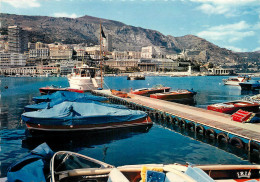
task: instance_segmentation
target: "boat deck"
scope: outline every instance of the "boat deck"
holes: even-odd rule
[[[177,103],[156,99],[138,95],[130,94],[129,95],[130,98],[121,98],[119,99],[124,100],[130,103],[133,103],[157,110],[165,113],[183,118],[196,123],[200,124],[226,132],[249,140],[249,141],[254,140],[252,141],[260,142],[260,124],[245,123],[241,123],[237,122],[231,120],[231,116],[226,114],[216,112],[200,108],[185,105]],[[104,96],[119,98],[111,94],[110,90],[95,90],[94,93],[100,94]]]

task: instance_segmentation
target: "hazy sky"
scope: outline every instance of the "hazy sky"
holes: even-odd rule
[[[221,47],[227,48],[234,51],[253,51],[260,50],[260,0],[1,0],[1,12],[5,13],[25,15],[38,15],[60,17],[69,17],[73,18],[88,15],[122,22],[126,24],[145,28],[157,30],[166,35],[179,36],[190,34],[196,35],[205,39]]]

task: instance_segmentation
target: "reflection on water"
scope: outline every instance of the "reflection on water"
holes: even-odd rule
[[[55,151],[60,150],[68,150],[81,153],[116,166],[128,164],[153,163],[181,163],[190,162],[196,164],[250,164],[246,156],[235,149],[209,141],[198,136],[194,137],[194,134],[174,126],[159,125],[155,124],[150,130],[144,131],[135,131],[109,132],[98,135],[82,135],[75,137],[67,136],[60,138],[54,137],[50,139],[40,139],[32,140],[26,139],[24,133],[25,126],[19,126],[20,119],[24,106],[32,103],[32,97],[41,95],[37,88],[50,85],[69,86],[66,78],[50,78],[0,78],[1,82],[0,88],[1,90],[0,105],[1,109],[0,118],[0,134],[1,140],[0,151],[0,177],[5,176],[8,166],[22,157],[39,144],[46,141]],[[105,80],[107,85],[111,88],[116,88],[127,91],[138,88],[150,87],[157,84],[161,84],[172,87],[172,90],[183,89],[192,89],[197,92],[195,99],[195,106],[204,108],[208,105],[214,103],[240,99],[248,94],[252,95],[256,93],[242,93],[238,87],[224,86],[222,82],[223,77],[146,77],[146,80],[127,81],[125,77],[106,77]],[[8,89],[3,88],[8,85]]]
[[[77,152],[81,149],[87,147],[85,148],[90,148],[94,146],[95,145],[103,145],[111,143],[113,141],[120,140],[133,137],[133,136],[146,133],[150,130],[151,126],[145,126],[147,127],[127,128],[118,130],[104,131],[97,132],[89,134],[83,132],[79,133],[77,132],[71,133],[68,135],[60,135],[43,137],[25,138],[22,142],[22,147],[31,150],[33,149],[42,143],[46,142],[54,151],[65,150]]]

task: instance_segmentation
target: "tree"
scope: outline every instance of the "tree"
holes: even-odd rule
[[[214,64],[210,62],[209,61],[208,68],[213,68],[214,66]]]

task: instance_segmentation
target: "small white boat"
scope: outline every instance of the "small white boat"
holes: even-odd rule
[[[70,86],[71,89],[83,90],[84,91],[94,90],[100,88],[101,88],[101,80],[102,80],[99,69],[94,67],[89,67],[89,66],[84,64],[80,67],[76,68],[77,67],[73,68],[72,73],[67,76]]]
[[[230,77],[227,79],[223,79],[224,85],[228,85],[239,86],[239,83],[242,83],[247,81],[251,79],[252,78],[247,75],[240,75],[236,77]]]
[[[7,176],[7,181],[49,181],[54,182],[77,181],[113,182],[136,182],[143,181],[166,182],[208,182],[221,181],[229,182],[233,181],[242,182],[250,181],[251,182],[260,180],[260,165],[200,165],[196,166],[187,163],[186,165],[176,164],[146,164],[128,165],[116,167],[81,154],[67,151],[60,151],[55,153],[55,155],[45,142],[36,148],[20,161],[12,165],[9,169]],[[45,177],[43,169],[47,169],[49,167],[49,171]]]

